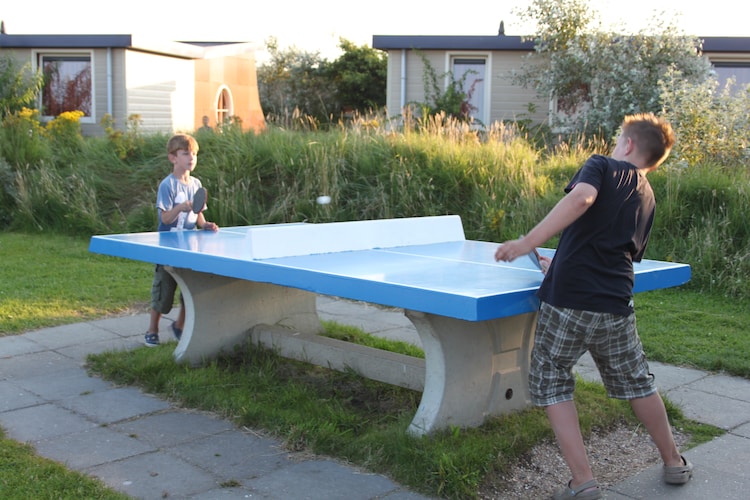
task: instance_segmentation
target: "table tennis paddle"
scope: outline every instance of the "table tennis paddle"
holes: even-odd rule
[[[527,254],[529,258],[536,267],[540,270],[542,270],[542,266],[540,260],[540,254],[534,247],[532,251]],[[524,235],[520,235],[519,238],[520,239],[524,237]]]
[[[201,187],[194,193],[192,204],[192,211],[196,214],[200,213],[205,208],[207,200],[207,192],[205,188]]]
[[[542,266],[540,260],[540,255],[538,251],[534,247],[533,251],[528,254],[528,256],[531,260],[539,269],[540,270],[542,270]]]

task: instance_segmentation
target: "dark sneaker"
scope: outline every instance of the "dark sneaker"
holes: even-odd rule
[[[174,336],[178,341],[180,340],[182,333],[182,329],[176,327],[175,323],[171,323],[171,329]]]
[[[159,337],[158,334],[152,333],[146,333],[145,336],[145,345],[149,347],[155,347],[160,345]]]

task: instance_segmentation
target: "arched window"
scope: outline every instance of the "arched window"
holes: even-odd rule
[[[222,85],[218,91],[216,101],[216,121],[217,125],[227,123],[234,114],[233,105],[233,98],[230,90],[226,85]]]

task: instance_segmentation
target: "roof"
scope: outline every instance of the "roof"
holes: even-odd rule
[[[0,49],[9,48],[68,49],[124,48],[190,59],[198,59],[212,57],[245,54],[254,52],[256,48],[255,44],[243,42],[168,42],[125,34],[104,35],[100,34],[0,34]]]
[[[488,36],[432,36],[410,35],[374,35],[372,45],[374,49],[389,50],[409,49],[426,50],[521,50],[529,51],[534,49],[534,40],[528,37],[500,35]],[[750,53],[750,37],[697,37],[703,40],[703,52],[743,52]]]
[[[372,48],[387,50],[398,49],[445,50],[533,50],[534,46],[533,40],[524,40],[523,37],[498,35],[492,36],[417,36],[405,35],[401,36],[379,35],[373,35]]]

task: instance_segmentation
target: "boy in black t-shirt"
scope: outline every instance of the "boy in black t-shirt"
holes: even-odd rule
[[[674,134],[670,125],[652,114],[637,114],[625,118],[611,157],[595,155],[588,159],[565,189],[566,194],[540,223],[523,238],[503,243],[494,254],[497,261],[510,261],[528,253],[562,231],[557,250],[552,260],[542,257],[545,278],[538,293],[541,302],[530,366],[529,382],[532,404],[544,407],[572,477],[569,483],[554,494],[553,498],[597,499],[602,495],[591,469],[585,449],[573,396],[575,381],[572,368],[588,349],[596,363],[609,396],[629,401],[635,414],[648,430],[664,462],[664,481],[681,485],[692,477],[692,466],[677,450],[662,399],[658,393],[637,333],[633,307],[634,263],[640,261],[644,255],[655,212],[654,195],[646,176],[666,159],[674,143]]]

